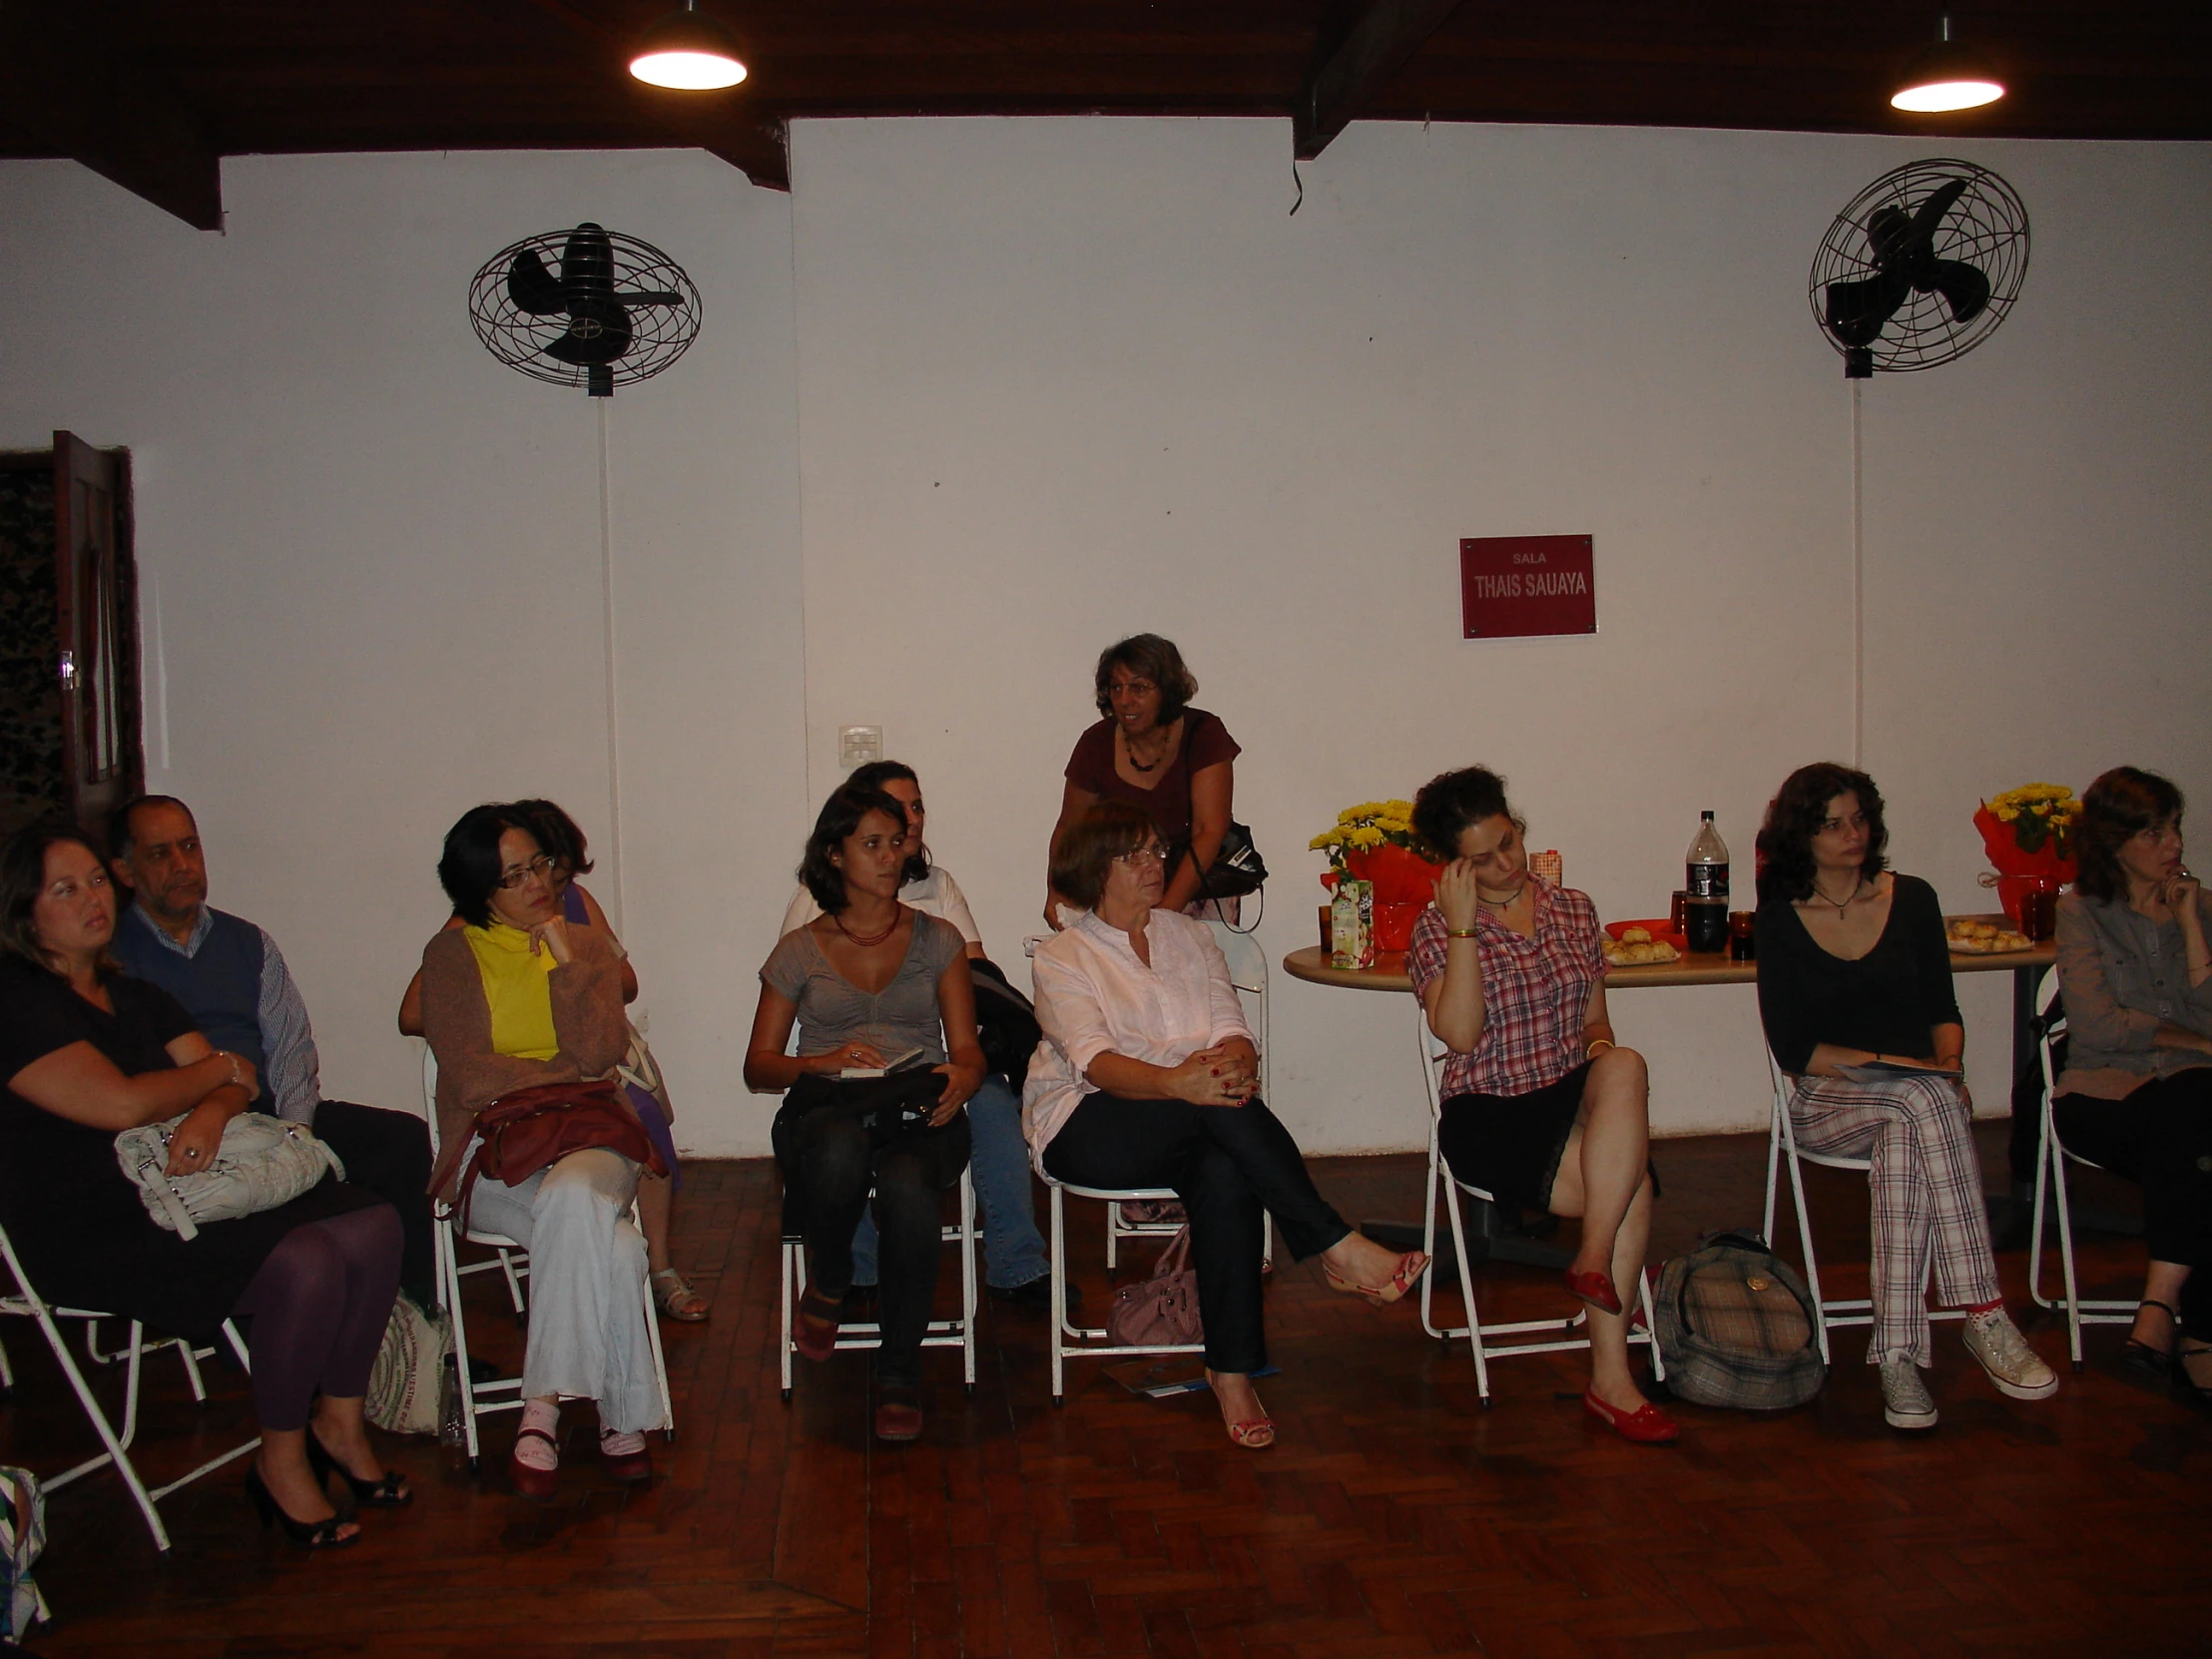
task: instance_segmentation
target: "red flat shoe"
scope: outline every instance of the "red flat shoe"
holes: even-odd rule
[[[831,1301],[810,1287],[802,1296],[794,1325],[794,1346],[802,1357],[815,1362],[827,1361],[834,1353],[842,1301]]]
[[[550,1502],[557,1496],[558,1470],[537,1468],[523,1462],[511,1452],[508,1470],[511,1484],[518,1495],[535,1502]],[[552,1435],[537,1427],[523,1427],[516,1435],[517,1446],[526,1438],[535,1437],[558,1450],[557,1443]]]
[[[1586,1413],[1609,1427],[1623,1438],[1640,1444],[1663,1444],[1673,1442],[1679,1435],[1678,1423],[1647,1400],[1633,1412],[1625,1412],[1601,1399],[1592,1387],[1584,1393],[1583,1404]]]
[[[1430,1258],[1418,1252],[1409,1252],[1397,1259],[1391,1279],[1382,1286],[1363,1286],[1340,1274],[1324,1260],[1323,1266],[1326,1281],[1334,1291],[1362,1296],[1374,1307],[1387,1306],[1400,1300],[1418,1281],[1430,1264]]]
[[[1563,1277],[1569,1291],[1578,1298],[1605,1313],[1618,1316],[1622,1311],[1622,1303],[1608,1275],[1602,1271],[1580,1272],[1569,1268]]]

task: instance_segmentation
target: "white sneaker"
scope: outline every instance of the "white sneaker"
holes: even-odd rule
[[[1935,1427],[1938,1419],[1937,1409],[1921,1377],[1919,1368],[1911,1358],[1899,1357],[1883,1362],[1880,1369],[1886,1420],[1891,1427],[1908,1430],[1923,1430]]]
[[[2016,1398],[2031,1399],[2046,1397],[2057,1389],[2060,1382],[2055,1373],[2034,1354],[2002,1308],[1970,1317],[1964,1322],[1963,1339],[1966,1347],[2002,1393]]]

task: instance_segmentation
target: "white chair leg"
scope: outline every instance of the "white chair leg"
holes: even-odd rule
[[[1809,1291],[1814,1302],[1819,1348],[1824,1366],[1832,1366],[1829,1308],[1822,1291],[1800,1164],[1796,1154],[1793,1130],[1785,1111],[1780,1118],[1782,1141],[1780,1156],[1787,1164]]]
[[[977,1241],[975,1226],[977,1202],[972,1180],[967,1170],[963,1169],[959,1197],[961,1217],[959,1242],[962,1274],[962,1331],[963,1382],[965,1391],[972,1395],[977,1382],[977,1323],[978,1287],[975,1258]]]
[[[1454,1244],[1456,1262],[1467,1323],[1467,1334],[1476,1375],[1479,1401],[1485,1409],[1491,1403],[1480,1318],[1475,1296],[1470,1260],[1466,1245],[1462,1209],[1456,1189],[1446,1171],[1444,1196]]]
[[[517,1322],[521,1324],[526,1318],[527,1310],[526,1295],[521,1283],[521,1276],[516,1269],[509,1251],[503,1248],[496,1251],[497,1259],[505,1280]]]
[[[437,1223],[443,1246],[442,1253],[445,1276],[444,1290],[452,1323],[457,1386],[460,1397],[465,1452],[469,1467],[474,1471],[481,1468],[481,1450],[477,1420],[478,1415],[470,1364],[458,1260],[458,1243],[448,1219]]]
[[[1639,1269],[1639,1296],[1644,1315],[1646,1339],[1650,1356],[1654,1381],[1663,1383],[1665,1380],[1665,1370],[1663,1354],[1656,1335],[1656,1319],[1650,1272]]]
[[[2083,1369],[2083,1354],[2081,1338],[2081,1312],[2077,1285],[2063,1154],[2054,1143],[2046,1143],[2052,1163],[2059,1225],[2060,1251],[2069,1340],[2069,1355],[2072,1368],[2077,1373]]]
[[[1065,1281],[1066,1268],[1064,1194],[1059,1186],[1052,1185],[1048,1194],[1049,1207],[1050,1337],[1050,1384],[1052,1403],[1057,1406],[1065,1403],[1064,1372],[1066,1328]]]

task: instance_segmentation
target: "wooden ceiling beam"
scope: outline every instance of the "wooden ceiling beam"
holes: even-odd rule
[[[198,116],[172,88],[118,57],[111,46],[117,35],[99,9],[79,4],[30,5],[17,0],[0,5],[0,118],[201,231],[222,230],[220,156]]]
[[[741,170],[757,186],[787,192],[791,189],[786,124],[780,119],[765,122],[731,102],[731,92],[681,92],[644,86],[627,73],[630,33],[571,0],[527,0],[535,9],[561,23],[601,57],[626,106],[646,123],[713,154]]]
[[[1333,54],[1308,76],[1294,107],[1294,155],[1301,160],[1313,160],[1352,121],[1376,90],[1397,70],[1459,5],[1462,0],[1376,0]]]

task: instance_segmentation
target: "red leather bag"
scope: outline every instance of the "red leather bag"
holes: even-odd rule
[[[475,1120],[480,1142],[469,1160],[460,1189],[459,1209],[465,1216],[472,1188],[479,1174],[511,1187],[573,1152],[603,1146],[647,1167],[655,1175],[668,1175],[667,1165],[613,1080],[540,1084],[501,1097],[482,1109]]]

